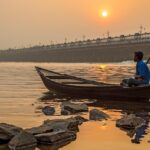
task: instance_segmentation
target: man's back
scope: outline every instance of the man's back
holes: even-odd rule
[[[142,60],[137,62],[136,71],[136,75],[141,76],[143,79],[143,84],[149,84],[150,78],[150,72],[148,67],[146,63]]]

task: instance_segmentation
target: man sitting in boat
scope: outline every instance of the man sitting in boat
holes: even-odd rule
[[[144,56],[143,52],[139,51],[137,52],[135,52],[134,57],[134,61],[137,62],[136,67],[136,74],[134,78],[126,79],[123,80],[121,84],[121,85],[126,86],[130,86],[128,87],[143,85],[148,85],[150,80],[150,72],[148,66],[143,60],[143,56]]]

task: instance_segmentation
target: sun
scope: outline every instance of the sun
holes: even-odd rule
[[[108,12],[106,11],[102,11],[101,15],[103,16],[101,17],[107,17],[108,16]]]

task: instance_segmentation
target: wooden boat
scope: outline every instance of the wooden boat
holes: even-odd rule
[[[118,100],[136,100],[136,101],[140,100],[144,101],[145,100],[149,100],[150,98],[150,85],[141,86],[137,87],[123,87],[119,85],[117,85],[102,83],[94,81],[90,81],[85,79],[80,78],[64,74],[62,74],[44,69],[42,68],[36,67],[36,69],[42,80],[45,86],[51,91],[58,93],[65,94],[63,95],[79,98],[86,98],[90,99],[93,98],[97,99]]]

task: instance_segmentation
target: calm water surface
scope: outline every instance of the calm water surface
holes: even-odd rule
[[[1,72],[0,73],[0,122],[10,123],[24,128],[27,128],[40,125],[45,119],[65,118],[64,116],[60,116],[60,111],[59,107],[60,103],[53,102],[49,102],[49,104],[56,107],[56,112],[55,116],[51,117],[47,117],[42,114],[37,108],[38,107],[45,104],[38,100],[47,90],[44,86],[36,72],[33,66],[39,66],[56,71],[63,73],[65,73],[84,78],[89,79],[118,84],[124,78],[131,77],[134,73],[134,65],[122,64],[123,65],[117,64],[68,64],[46,63],[0,63]],[[110,115],[112,118],[107,121],[103,122],[95,122],[91,121],[83,124],[80,128],[80,132],[78,133],[77,140],[62,148],[62,150],[76,150],[80,149],[93,150],[97,150],[101,149],[106,150],[150,150],[150,138],[149,129],[146,130],[147,134],[142,140],[141,145],[136,145],[131,143],[131,139],[127,136],[125,132],[115,127],[115,123],[116,119],[120,118],[122,114],[124,107],[128,110],[128,106],[134,108],[137,106],[144,110],[146,105],[131,103],[130,104],[126,104],[122,107],[116,106],[114,107],[110,104],[98,107],[98,109],[102,110]],[[41,147],[37,150],[55,150],[59,148],[53,147]],[[83,116],[88,118],[88,114],[83,114]],[[0,150],[7,150],[2,146]],[[89,108],[92,109],[94,106]]]

